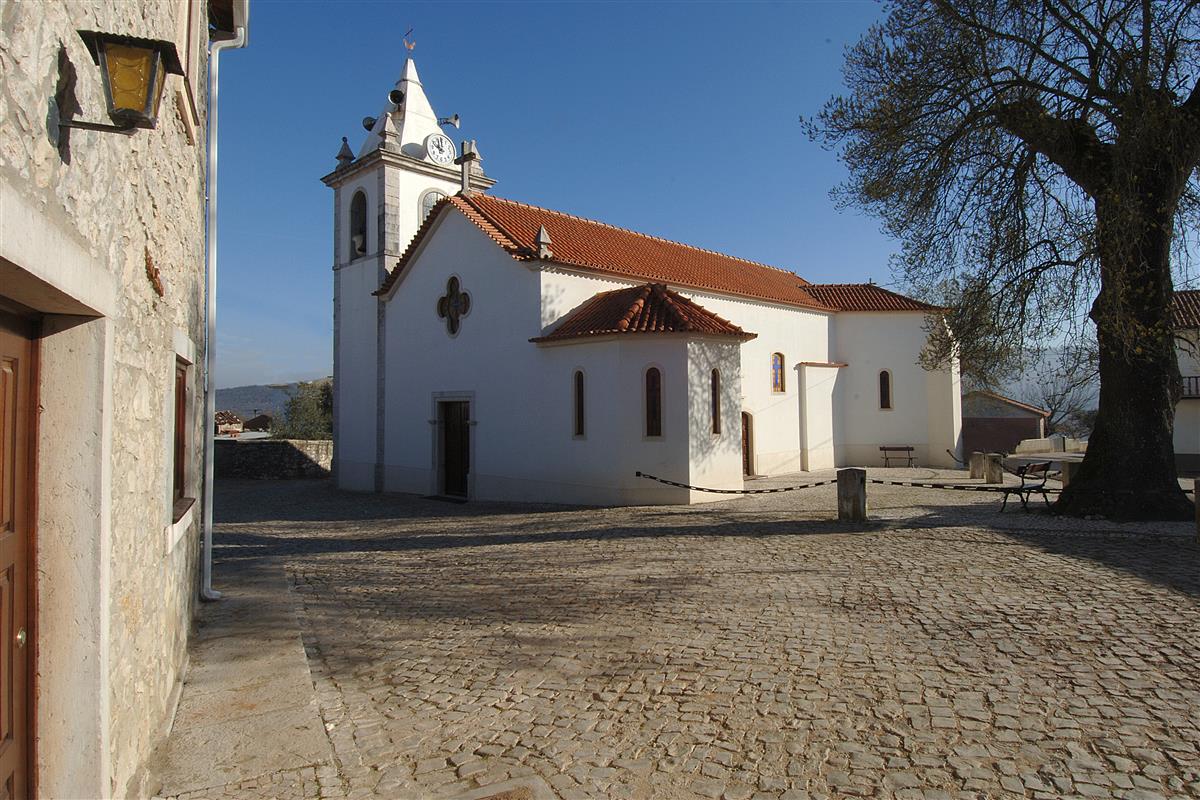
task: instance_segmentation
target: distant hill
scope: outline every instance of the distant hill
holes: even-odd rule
[[[288,400],[298,387],[300,382],[284,384],[253,385],[216,389],[216,410],[232,410],[244,420],[259,414],[267,414],[275,418],[283,413]],[[332,381],[331,376],[316,381]]]

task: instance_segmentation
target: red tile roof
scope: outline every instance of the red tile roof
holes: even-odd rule
[[[582,337],[632,334],[681,332],[735,337],[744,340],[755,338],[755,334],[746,331],[661,284],[646,284],[597,294],[566,316],[552,333],[530,340],[536,342],[556,341]]]
[[[537,260],[537,232],[544,225],[553,241],[551,262],[633,279],[713,291],[827,311],[833,310],[807,293],[808,282],[790,271],[686,245],[571,215],[474,192],[440,201],[453,206],[517,260]],[[441,208],[440,203],[427,219],[376,294],[385,294],[396,282]]]
[[[1200,290],[1176,290],[1173,295],[1172,302],[1173,323],[1176,328],[1200,328]]]
[[[805,288],[809,293],[825,304],[839,311],[912,311],[935,312],[944,310],[940,308],[888,290],[874,284],[810,284]]]
[[[398,280],[445,205],[454,207],[514,258],[522,261],[538,260],[537,232],[544,226],[552,240],[550,262],[632,279],[722,293],[826,311],[937,311],[941,309],[870,284],[812,284],[790,271],[655,237],[575,216],[477,192],[443,198],[428,216],[403,255],[375,293],[384,296]]]

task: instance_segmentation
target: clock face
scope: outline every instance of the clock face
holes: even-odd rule
[[[425,145],[427,153],[432,161],[442,164],[449,164],[454,160],[455,154],[455,149],[451,140],[445,136],[440,134],[431,134],[426,140]]]

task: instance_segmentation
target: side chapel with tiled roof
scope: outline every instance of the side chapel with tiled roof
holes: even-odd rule
[[[922,465],[951,465],[960,452],[961,418],[957,364],[926,373],[917,363],[928,325],[943,309],[869,283],[814,284],[792,271],[494,195],[475,139],[451,140],[434,112],[410,57],[381,114],[363,121],[369,133],[357,152],[344,140],[334,171],[322,179],[335,191],[334,477],[344,488],[492,499],[598,504],[701,502],[729,497],[704,490],[740,488],[758,476],[827,469],[848,464],[878,465],[881,446],[910,446]]]

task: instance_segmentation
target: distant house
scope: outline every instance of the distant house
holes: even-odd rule
[[[1174,449],[1179,472],[1200,473],[1200,290],[1175,291],[1173,299],[1173,320],[1176,331],[1176,344],[1179,367],[1183,382],[1183,394],[1175,409],[1174,435]]]
[[[268,414],[260,414],[247,420],[243,424],[243,431],[248,432],[266,432],[270,431],[274,419]]]
[[[962,400],[962,425],[964,453],[979,452],[1014,452],[1020,440],[1045,438],[1045,422],[1051,413],[1042,409],[988,391],[976,390],[964,394]]]
[[[216,412],[215,417],[215,430],[217,435],[235,435],[240,434],[244,428],[243,420],[234,412],[225,410]]]

